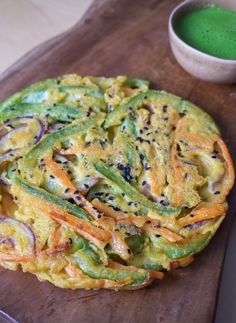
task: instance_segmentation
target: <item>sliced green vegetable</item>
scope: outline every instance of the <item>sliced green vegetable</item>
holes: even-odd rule
[[[35,102],[38,94],[37,95],[34,93],[38,93],[44,91],[45,91],[51,86],[57,84],[57,80],[55,79],[48,79],[34,84],[20,92],[17,93],[10,97],[0,104],[0,111],[12,105],[14,105],[21,102],[34,103],[41,103],[39,102]],[[40,94],[39,97],[42,98],[42,94]]]
[[[193,255],[198,253],[206,247],[210,241],[211,237],[211,233],[207,232],[206,234],[198,235],[192,238],[187,238],[182,241],[172,243],[163,238],[152,238],[156,247],[157,245],[164,253],[168,258],[172,259],[176,259],[181,258],[187,256]]]
[[[31,116],[50,117],[56,120],[70,122],[76,119],[81,119],[86,113],[81,109],[62,104],[47,105],[43,104],[34,104],[20,103],[3,109],[0,115],[0,122],[4,122],[7,120],[13,119],[19,117]]]
[[[109,268],[102,265],[97,264],[91,257],[90,251],[83,247],[83,249],[77,251],[71,256],[76,265],[87,275],[92,278],[97,279],[105,279],[120,282],[130,279],[132,282],[126,285],[133,286],[143,284],[149,280],[149,273],[142,269],[138,269],[135,272],[126,270]]]
[[[133,88],[137,88],[144,91],[148,90],[150,83],[149,81],[141,79],[135,78],[131,78],[127,79],[123,85],[125,87]]]
[[[181,113],[185,115],[189,112],[194,112],[194,115],[198,115],[206,125],[210,129],[214,131],[219,132],[218,128],[211,117],[205,112],[199,108],[192,104],[186,101],[181,100],[178,96],[171,95],[163,91],[148,90],[147,92],[139,94],[133,97],[126,103],[113,110],[112,112],[108,114],[106,119],[104,122],[104,127],[108,128],[115,125],[119,125],[122,119],[127,117],[130,112],[135,111],[141,107],[148,104],[152,101],[158,99],[166,99],[167,102],[170,102],[172,108]]]
[[[121,127],[121,131],[126,132],[131,138],[135,138],[137,135],[137,131],[134,121],[130,115],[128,116],[127,116],[125,120],[122,124]]]
[[[84,238],[80,236],[77,237],[77,238],[73,240],[70,250],[71,255],[72,254],[76,252],[78,250],[83,250],[94,262],[98,264],[102,264],[102,262],[99,256],[91,246],[89,241]]]
[[[72,86],[67,86],[59,87],[59,91],[65,93],[69,94],[69,99],[79,100],[82,96],[90,96],[101,99],[104,99],[104,95],[103,93],[98,91],[98,90],[87,87],[74,85]]]
[[[110,113],[105,120],[104,125],[105,128],[120,124],[122,119],[128,116],[129,113],[136,110],[142,106],[143,105],[148,103],[150,98],[160,98],[165,96],[166,95],[164,92],[156,91],[149,90],[149,91],[137,95],[131,98],[128,103],[121,105]]]
[[[54,195],[49,193],[46,191],[42,189],[34,187],[30,185],[25,181],[16,176],[15,176],[13,180],[14,183],[18,186],[24,191],[30,195],[34,196],[44,201],[54,204],[69,213],[79,218],[87,220],[90,220],[90,218],[84,210],[73,204]]]
[[[145,237],[141,235],[136,234],[126,238],[125,240],[132,252],[135,254],[142,251],[143,245],[144,247]]]

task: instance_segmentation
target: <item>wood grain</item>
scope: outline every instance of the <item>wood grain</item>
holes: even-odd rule
[[[172,56],[168,43],[167,26],[168,17],[171,11],[180,1],[174,0],[135,0],[96,0],[80,23],[64,34],[38,47],[15,64],[0,77],[0,100],[38,80],[70,73],[110,76],[122,74],[150,79],[154,88],[161,88],[181,96],[199,105],[212,115],[221,128],[223,137],[226,141],[233,156],[236,157],[236,115],[233,110],[236,104],[236,86],[221,86],[202,82],[193,78],[181,69]],[[33,275],[1,270],[0,299],[0,307],[14,317],[24,323],[84,322],[88,323],[99,322],[105,323],[128,322],[132,323],[155,322],[172,323],[176,322],[207,323],[213,321],[218,286],[231,219],[235,212],[236,202],[230,195],[230,210],[226,219],[208,248],[198,256],[193,264],[184,269],[179,269],[166,275],[164,281],[142,290],[118,292],[108,291],[80,291],[63,290],[46,283],[39,283]]]

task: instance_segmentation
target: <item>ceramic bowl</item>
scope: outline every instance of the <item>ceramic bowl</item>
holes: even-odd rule
[[[226,8],[233,9],[236,4],[236,0],[214,0],[186,0],[176,7],[172,12],[169,18],[169,39],[172,51],[179,64],[189,73],[195,77],[205,81],[224,84],[229,83],[236,83],[236,60],[228,60],[215,57],[204,53],[190,46],[180,39],[175,32],[175,26],[177,22],[183,15],[201,8],[214,4],[219,4]]]

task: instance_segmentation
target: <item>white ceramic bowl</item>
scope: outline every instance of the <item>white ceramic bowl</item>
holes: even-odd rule
[[[176,22],[184,15],[188,13],[207,6],[211,4],[219,4],[220,0],[186,0],[176,7],[172,12],[169,18],[169,37],[171,48],[176,59],[181,66],[189,73],[196,77],[205,81],[224,84],[225,83],[232,83],[236,82],[236,60],[228,60],[215,57],[204,53],[200,51],[195,49],[187,44],[179,38],[174,29]],[[236,4],[236,0],[229,0],[227,5],[227,0],[223,1],[223,6],[227,8],[233,9],[235,8],[231,6]]]

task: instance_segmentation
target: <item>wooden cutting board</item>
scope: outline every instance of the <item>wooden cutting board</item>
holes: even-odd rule
[[[78,73],[84,75],[116,76],[122,74],[151,80],[153,88],[164,89],[191,101],[200,106],[212,115],[221,128],[223,137],[227,143],[234,158],[236,154],[236,86],[223,86],[205,83],[190,76],[177,64],[170,50],[167,31],[167,23],[170,12],[181,1],[175,0],[96,0],[83,19],[74,28],[36,48],[7,70],[0,78],[0,101],[15,92],[34,82],[50,77],[55,77],[67,73]],[[231,194],[228,216],[208,248],[196,258],[195,262],[187,268],[168,273],[163,281],[142,290],[117,292],[105,290],[99,291],[73,291],[59,289],[46,282],[40,284],[33,275],[19,271],[15,272],[0,269],[0,307],[22,323],[58,323],[125,322],[135,323],[154,322],[208,323],[213,320],[219,282],[231,220],[235,211],[236,203]]]

